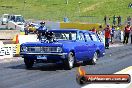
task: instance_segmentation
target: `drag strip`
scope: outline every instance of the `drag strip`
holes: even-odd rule
[[[20,58],[16,61],[15,61],[4,63],[0,63],[0,88],[80,88],[80,84],[79,86],[76,82],[76,73],[77,67],[76,67],[71,70],[64,70],[61,65],[49,64],[35,64],[34,68],[30,70],[26,70],[22,58]],[[130,45],[126,45],[124,46],[111,48],[108,50],[106,50],[106,55],[98,60],[97,64],[95,65],[91,65],[81,66],[88,72],[86,73],[101,74],[111,74],[119,71],[123,69],[132,65],[132,46]]]

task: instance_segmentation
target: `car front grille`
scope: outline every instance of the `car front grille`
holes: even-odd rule
[[[30,53],[47,53],[58,52],[57,47],[27,47],[27,52]]]

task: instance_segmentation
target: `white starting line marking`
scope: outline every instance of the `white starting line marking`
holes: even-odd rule
[[[0,58],[0,63],[8,63],[14,61],[12,62],[16,62],[24,59],[21,58],[19,57],[15,57],[11,58],[2,58],[4,59]]]
[[[126,84],[90,84],[80,88],[132,88],[132,80],[130,83]],[[129,74],[132,78],[132,66],[129,67],[124,69],[120,71],[115,73],[116,74]]]
[[[111,44],[110,47],[121,47],[125,45],[122,44]]]

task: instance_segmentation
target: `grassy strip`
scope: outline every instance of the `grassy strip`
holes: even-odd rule
[[[6,13],[15,14],[20,14],[24,15],[25,18],[30,19],[36,19],[56,21],[63,21],[64,17],[68,17],[70,21],[77,21],[95,23],[102,23],[104,15],[111,17],[110,24],[112,21],[112,17],[113,15],[117,15],[117,16],[121,15],[123,19],[123,21],[125,21],[127,16],[132,16],[132,8],[128,8],[128,4],[132,1],[130,0],[67,0],[69,1],[67,5],[66,2],[66,0],[0,0],[0,9],[1,13],[0,14]],[[25,3],[23,2],[26,1]]]

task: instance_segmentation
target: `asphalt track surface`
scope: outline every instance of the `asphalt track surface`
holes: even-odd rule
[[[17,60],[16,61],[6,62],[0,63],[0,88],[80,88],[80,87],[76,82],[76,75],[77,67],[76,67],[71,70],[64,70],[61,65],[49,64],[35,64],[33,69],[27,70],[26,71],[25,66],[22,58],[17,58]],[[91,65],[81,66],[88,72],[86,73],[101,74],[111,74],[121,70],[127,67],[132,66],[132,45],[123,45],[125,46],[111,48],[108,50],[106,50],[106,55],[98,60],[97,64],[95,65]]]

